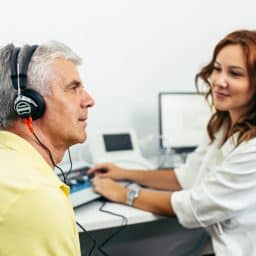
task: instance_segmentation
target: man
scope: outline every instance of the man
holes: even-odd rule
[[[55,165],[61,161],[66,150],[72,145],[83,142],[86,138],[86,121],[88,117],[88,108],[94,106],[94,99],[85,91],[76,66],[80,64],[81,60],[69,47],[57,42],[50,42],[39,46],[25,46],[20,49],[10,44],[0,50],[0,165],[0,255],[12,255],[63,256],[80,255],[79,239],[73,210],[69,198],[69,188],[59,180],[53,170]]]

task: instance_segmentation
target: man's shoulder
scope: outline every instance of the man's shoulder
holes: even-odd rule
[[[77,236],[74,232],[76,228],[73,210],[64,193],[59,188],[40,185],[31,190],[24,191],[20,193],[4,212],[0,213],[0,219],[3,225],[0,227],[0,239],[3,238],[3,241],[6,241],[5,247],[9,240],[6,238],[10,236],[15,240],[13,241],[19,240],[19,244],[18,248],[27,252],[28,248],[26,247],[28,236],[29,238],[30,248],[31,252],[40,250],[45,251],[45,243],[52,247],[52,251],[59,251],[58,255],[66,255],[64,249],[66,247],[64,243],[69,242],[74,251],[79,249],[79,246]],[[15,246],[11,245],[9,249],[15,251]],[[1,234],[2,233],[4,237]]]

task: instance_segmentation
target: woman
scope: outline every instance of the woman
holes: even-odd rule
[[[231,33],[222,39],[216,46],[211,61],[196,76],[196,85],[201,78],[209,89],[207,95],[211,100],[215,111],[207,126],[208,135],[203,144],[199,146],[195,152],[190,155],[184,165],[170,172],[162,170],[145,172],[125,170],[111,164],[100,164],[91,169],[90,173],[97,174],[93,181],[95,191],[113,201],[131,205],[144,210],[167,216],[176,215],[182,225],[189,228],[203,227],[207,230],[211,237],[215,255],[248,255],[256,255],[256,146],[256,99],[255,95],[256,87],[256,31],[239,30]],[[142,189],[133,193],[113,180],[129,180],[149,187],[156,190]]]

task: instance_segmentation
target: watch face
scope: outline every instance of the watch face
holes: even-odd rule
[[[129,192],[128,196],[130,200],[133,200],[137,194],[137,192],[133,190],[129,191]]]
[[[133,205],[134,200],[139,196],[139,191],[135,190],[129,190],[127,197],[127,201],[128,205]]]

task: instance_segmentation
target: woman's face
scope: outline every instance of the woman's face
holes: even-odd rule
[[[210,77],[209,80],[211,86],[214,106],[217,110],[224,111],[228,111],[230,115],[232,123],[233,123],[244,113],[248,110],[249,104],[251,100],[255,95],[255,87],[250,85],[248,73],[246,65],[246,59],[242,47],[239,45],[230,45],[223,47],[218,54],[214,63],[214,68]]]

